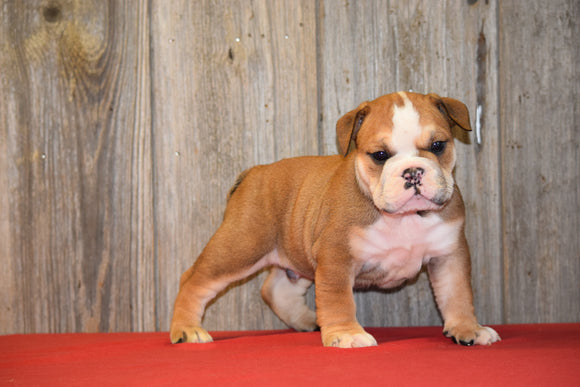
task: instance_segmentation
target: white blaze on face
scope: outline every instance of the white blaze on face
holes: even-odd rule
[[[392,146],[397,155],[414,155],[418,152],[415,144],[416,138],[421,134],[421,127],[419,123],[419,114],[415,109],[411,102],[403,92],[399,92],[399,95],[404,99],[404,105],[400,107],[394,104],[393,119]]]

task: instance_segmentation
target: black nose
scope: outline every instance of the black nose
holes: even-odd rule
[[[421,185],[421,181],[424,174],[424,169],[419,167],[417,168],[408,168],[403,172],[402,177],[406,180],[405,185],[405,189],[408,189],[412,187],[416,187]]]

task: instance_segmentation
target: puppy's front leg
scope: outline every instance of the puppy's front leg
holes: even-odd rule
[[[474,311],[470,272],[471,268],[469,252],[464,236],[455,253],[446,256],[433,258],[428,265],[429,277],[438,307],[444,321],[444,334],[456,343],[469,346],[475,344],[489,345],[497,341],[501,340],[496,331],[489,327],[479,325]]]
[[[343,264],[335,258],[329,263],[323,259],[319,259],[315,277],[315,289],[318,325],[320,326],[323,345],[344,348],[364,347],[377,345],[376,340],[361,327],[356,318],[356,308],[353,293],[353,277],[349,269],[351,265]]]

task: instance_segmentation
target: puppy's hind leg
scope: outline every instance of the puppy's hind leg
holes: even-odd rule
[[[229,284],[225,281],[216,281],[206,282],[201,279],[193,266],[182,275],[179,292],[175,301],[170,331],[170,338],[172,343],[185,343],[189,342],[204,343],[214,341],[206,330],[201,327],[201,323],[207,303],[211,300],[223,289]],[[202,257],[200,255],[198,262]]]
[[[179,293],[176,297],[170,331],[170,338],[172,343],[179,343],[188,342],[201,343],[213,341],[211,337],[206,330],[201,327],[202,319],[207,303],[230,284],[247,277],[261,269],[268,263],[264,258],[269,250],[273,248],[268,242],[269,238],[257,232],[250,232],[246,235],[244,227],[231,226],[231,222],[224,222],[205,248],[192,267],[185,272],[181,277]],[[253,238],[247,236],[252,234]]]
[[[302,277],[300,277],[290,270],[286,270],[273,266],[262,287],[261,293],[264,300],[281,320],[290,327],[298,331],[312,331],[317,328],[316,317],[316,313],[307,306],[305,297],[308,289],[312,284],[312,281]]]

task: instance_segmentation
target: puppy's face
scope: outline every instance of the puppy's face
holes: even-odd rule
[[[454,180],[452,174],[456,159],[451,126],[456,125],[470,131],[467,109],[461,102],[437,96],[433,94],[427,95],[401,92],[381,97],[373,101],[361,104],[359,108],[349,113],[338,122],[337,129],[342,149],[345,141],[354,141],[356,147],[355,167],[358,183],[362,191],[371,198],[377,208],[388,213],[396,214],[439,209],[451,198],[454,187]],[[349,131],[350,126],[350,138],[345,140],[345,132]],[[340,128],[341,124],[348,127]],[[343,154],[348,153],[348,147]]]

